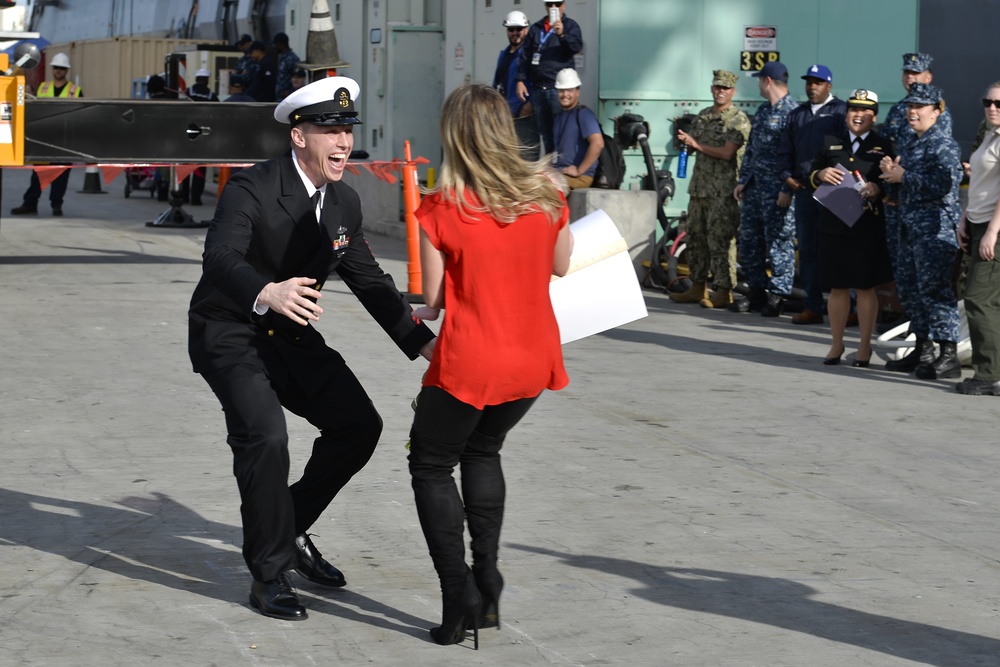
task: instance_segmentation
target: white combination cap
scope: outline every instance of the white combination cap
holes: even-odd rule
[[[877,107],[879,100],[877,94],[873,91],[865,89],[855,89],[851,94],[847,102],[849,106],[868,106]]]
[[[297,90],[287,97],[275,107],[274,118],[279,122],[294,125],[304,122],[325,126],[338,125],[361,124],[354,104],[360,93],[360,86],[355,80],[340,75],[317,80]]]

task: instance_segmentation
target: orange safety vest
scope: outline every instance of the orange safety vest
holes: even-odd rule
[[[80,97],[82,93],[82,88],[71,82],[67,82],[58,96],[54,95],[54,84],[50,81],[46,80],[41,83],[36,96],[39,97],[57,97],[61,98],[74,97]]]

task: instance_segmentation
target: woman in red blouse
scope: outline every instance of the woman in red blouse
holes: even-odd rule
[[[559,332],[549,297],[550,276],[567,273],[572,245],[566,201],[546,160],[531,163],[522,159],[512,119],[504,97],[486,85],[472,84],[458,88],[445,100],[440,123],[444,156],[438,186],[425,197],[416,215],[420,223],[423,295],[429,308],[445,309],[443,325],[418,399],[411,434],[409,464],[418,515],[441,586],[443,603],[442,625],[430,631],[438,644],[460,643],[472,627],[478,649],[478,627],[499,627],[498,600],[504,583],[496,565],[505,494],[500,452],[506,433],[524,416],[543,389],[559,390],[568,384],[561,353]],[[465,518],[469,525],[473,566],[466,565],[463,537]],[[460,465],[462,492],[460,496],[452,473]]]

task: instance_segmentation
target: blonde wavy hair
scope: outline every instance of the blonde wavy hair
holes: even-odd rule
[[[502,223],[512,223],[520,216],[541,211],[554,223],[559,220],[564,206],[557,183],[560,176],[551,170],[548,156],[536,162],[523,160],[509,107],[503,97],[495,90],[483,84],[465,84],[454,90],[446,99],[441,114],[440,127],[444,156],[439,180],[432,192],[437,192],[443,200],[452,203],[464,214],[487,214]],[[474,195],[473,202],[467,199],[468,192]]]

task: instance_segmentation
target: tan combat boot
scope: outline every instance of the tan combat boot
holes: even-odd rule
[[[700,301],[700,305],[705,308],[726,308],[732,301],[732,297],[731,290],[727,288],[719,288],[705,298]]]
[[[707,296],[707,284],[703,282],[693,282],[691,286],[687,291],[680,293],[669,293],[669,298],[676,303],[698,303]]]

